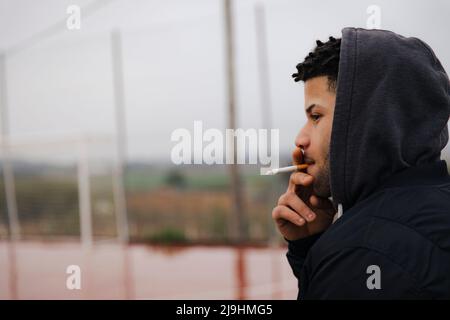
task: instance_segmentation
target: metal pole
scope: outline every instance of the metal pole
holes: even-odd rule
[[[89,248],[93,245],[92,223],[91,196],[91,191],[89,177],[89,158],[87,148],[87,142],[83,138],[79,146],[78,173],[78,189],[79,199],[80,221],[80,227],[81,241],[84,247]]]
[[[114,170],[113,178],[114,188],[114,195],[117,218],[117,231],[122,248],[122,262],[124,277],[124,285],[125,299],[134,299],[134,289],[132,275],[131,257],[128,251],[129,235],[129,230],[127,212],[127,206],[126,191],[124,183],[124,175],[126,174],[127,148],[126,121],[124,89],[123,63],[121,33],[117,30],[113,30],[111,36],[111,47],[113,67],[113,76],[115,108],[117,147],[117,161]]]
[[[247,273],[246,256],[246,252],[244,247],[239,246],[236,250],[236,266],[235,268],[237,284],[236,291],[236,300],[245,300],[247,297]]]
[[[266,28],[265,14],[264,5],[261,3],[255,3],[255,10],[256,35],[257,43],[257,53],[259,76],[259,81],[261,100],[262,123],[264,128],[268,130],[272,129],[271,116],[271,102],[268,64],[268,60]]]
[[[16,246],[16,242],[20,240],[21,231],[18,216],[15,188],[15,184],[13,168],[11,164],[9,138],[8,113],[6,61],[6,55],[2,52],[0,55],[0,128],[2,157],[1,158],[7,211],[8,215],[9,231],[8,256],[9,266],[9,287],[11,299],[18,299],[18,276],[17,267]]]
[[[241,242],[247,240],[247,223],[244,208],[244,197],[241,178],[236,161],[236,152],[237,148],[233,137],[227,141],[231,142],[232,146],[228,146],[227,151],[232,153],[233,164],[230,165],[232,201],[232,215],[233,219],[232,230],[232,236],[234,241]],[[231,0],[224,0],[225,35],[226,47],[226,66],[228,106],[228,115],[229,113],[228,123],[229,129],[236,129],[235,87],[234,52],[233,35],[233,17],[231,4]]]
[[[18,216],[15,189],[15,183],[13,169],[10,157],[9,136],[8,113],[7,88],[6,69],[6,57],[4,54],[0,54],[0,107],[1,129],[2,141],[3,151],[2,149],[3,157],[2,165],[4,179],[4,183],[9,222],[10,226],[10,236],[15,240],[20,240],[20,226]]]
[[[126,191],[124,185],[124,176],[126,165],[126,124],[124,100],[123,68],[122,61],[122,49],[121,36],[118,30],[112,32],[111,38],[113,71],[114,94],[116,127],[117,155],[117,161],[114,170],[114,189],[117,220],[117,231],[120,242],[125,243],[129,243],[129,236],[126,199]]]
[[[255,3],[255,25],[257,44],[257,55],[259,75],[260,97],[262,120],[263,127],[267,130],[272,129],[271,112],[271,97],[270,93],[268,52],[266,28],[265,12],[264,3]],[[280,274],[281,270],[280,265],[280,261],[277,252],[278,237],[275,228],[270,228],[269,240],[271,260],[272,294],[272,299],[280,299]],[[267,181],[268,187],[263,190],[263,197],[267,202],[267,207],[269,207],[273,199],[274,189],[273,180]],[[270,214],[267,214],[267,222],[270,226],[272,223],[272,219]],[[271,145],[271,137],[269,133],[268,138],[268,144]]]
[[[259,76],[260,98],[262,121],[263,128],[270,131],[272,129],[271,112],[271,102],[269,77],[268,50],[267,43],[265,14],[264,5],[261,3],[255,3],[255,23],[257,50],[257,56]],[[267,181],[268,187],[263,190],[263,197],[266,201],[269,207],[274,193],[273,179],[269,181]],[[271,231],[269,235],[269,242],[272,246],[276,245],[277,239],[277,235],[274,228],[270,228]],[[272,223],[271,215],[267,215],[267,222],[270,226]],[[267,142],[270,147],[271,144],[271,136],[269,133]]]

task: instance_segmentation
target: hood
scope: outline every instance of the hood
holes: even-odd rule
[[[449,79],[441,64],[429,46],[417,38],[408,38],[389,31],[381,30],[368,30],[357,28],[344,28],[342,35],[336,100],[330,145],[330,180],[332,201],[337,208],[340,203],[345,211],[370,195],[379,185],[384,183],[390,176],[407,168],[439,161],[441,152],[448,140],[448,130],[447,125],[450,114],[450,86]]]

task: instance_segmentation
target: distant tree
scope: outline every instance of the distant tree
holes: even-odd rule
[[[168,173],[166,177],[165,181],[168,186],[174,187],[180,189],[184,188],[186,185],[186,179],[185,177],[179,170],[175,169],[171,169]]]

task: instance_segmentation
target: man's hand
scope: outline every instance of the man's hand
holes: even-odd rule
[[[304,172],[295,172],[291,174],[288,187],[286,192],[279,197],[278,204],[272,211],[272,217],[282,235],[288,240],[297,240],[303,238],[322,232],[331,225],[335,212],[332,202],[328,199],[319,197],[313,194],[313,187],[314,177]],[[294,165],[301,164],[303,160],[303,155],[300,148],[296,148],[292,154]]]

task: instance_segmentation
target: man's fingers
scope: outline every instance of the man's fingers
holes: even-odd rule
[[[314,178],[314,177],[306,173],[300,172],[295,172],[291,174],[290,178],[290,182],[295,185],[303,185],[307,186],[311,184],[313,182]]]
[[[295,192],[295,185],[310,186],[314,179],[314,177],[305,173],[301,172],[296,172],[292,173],[289,180],[288,191],[289,192]]]
[[[303,158],[303,154],[300,148],[296,147],[298,148],[295,148],[292,154],[292,159],[293,165],[295,165],[302,164]]]
[[[278,225],[282,226],[287,221],[299,226],[303,226],[305,224],[305,220],[299,216],[296,212],[287,207],[282,205],[279,205],[273,209],[272,213],[272,217],[276,222]]]
[[[303,218],[307,220],[309,222],[313,221],[315,218],[315,213],[298,197],[295,193],[291,193],[290,192],[283,194],[280,198],[277,205],[282,205],[287,206],[293,210]]]

